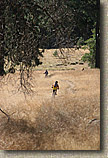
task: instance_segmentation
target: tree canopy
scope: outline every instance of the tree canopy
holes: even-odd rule
[[[98,15],[98,8],[96,0],[67,0],[69,1],[61,0],[10,0],[0,0],[0,22],[1,26],[0,39],[1,44],[0,49],[0,75],[3,75],[5,73],[4,69],[4,63],[6,63],[5,66],[10,65],[10,69],[18,65],[20,66],[20,70],[21,74],[26,70],[29,74],[29,69],[34,66],[41,64],[39,60],[39,56],[42,56],[45,48],[54,48],[73,47],[78,41],[81,37],[85,41],[91,37],[92,33],[92,29],[97,27],[93,24],[97,23]]]

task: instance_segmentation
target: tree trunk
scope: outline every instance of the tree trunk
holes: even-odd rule
[[[98,68],[100,68],[100,22],[99,24],[100,18],[100,13],[99,15],[100,11],[99,12],[100,8],[100,4],[99,0],[97,0],[97,9],[98,7],[97,17],[96,30],[96,56],[95,60],[96,58],[96,63],[95,67]]]
[[[5,71],[4,70],[4,62],[5,64],[4,59],[4,30],[5,22],[4,15],[4,11],[5,5],[3,0],[1,0],[0,3],[0,76],[4,75]]]
[[[0,56],[0,76],[3,76],[5,74],[4,65],[4,57],[2,56]],[[1,51],[1,50],[0,49],[0,51]],[[0,52],[0,54],[1,54],[1,53]]]

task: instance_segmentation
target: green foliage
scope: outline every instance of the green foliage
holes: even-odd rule
[[[81,59],[82,61],[87,62],[88,62],[88,65],[92,68],[96,67],[95,66],[95,59],[93,58],[93,54],[91,53],[85,53],[85,54]]]
[[[87,0],[89,1],[83,0],[67,0],[69,1],[63,0],[40,0],[42,1],[36,0],[0,0],[0,11],[2,16],[0,16],[0,26],[5,26],[0,28],[2,35],[3,33],[3,38],[0,42],[0,45],[3,46],[0,50],[0,60],[7,60],[9,65],[14,66],[19,65],[22,70],[27,70],[31,68],[40,64],[39,57],[42,56],[43,50],[46,48],[59,48],[68,47],[74,44],[79,46],[83,44],[83,40],[89,39],[88,43],[90,46],[91,52],[93,55],[92,48],[93,44],[90,44],[93,38],[90,39],[91,32],[97,19],[97,11],[96,0]],[[3,62],[2,69],[4,69]]]
[[[57,50],[56,51],[55,50],[53,54],[56,58],[58,55],[58,54]]]
[[[44,35],[44,33],[41,28],[43,28],[44,30],[45,22],[43,25],[43,20],[41,23],[40,17],[40,13],[42,17],[44,17],[43,12],[43,11],[37,8],[34,4],[34,3],[27,1],[19,1],[21,0],[17,1],[18,2],[11,1],[6,4],[6,7],[4,12],[5,18],[5,32],[4,36],[5,46],[4,48],[7,55],[5,57],[12,66],[19,65],[21,64],[22,65],[29,68],[30,67],[37,66],[40,64],[39,60],[39,56],[42,56],[43,49],[42,52],[39,48],[42,42],[42,35]]]
[[[80,47],[83,45],[84,45],[84,41],[83,37],[80,37],[78,41],[77,42],[77,46]]]
[[[94,24],[97,20],[97,15],[98,11],[97,4],[97,0],[87,0],[89,1],[85,0],[70,0],[66,1],[66,2],[68,6],[68,7],[72,8],[72,11],[74,15],[74,23],[76,24],[74,34],[73,32],[73,36],[77,36],[79,40],[80,36],[81,37],[85,40],[88,40],[86,39],[90,38],[91,33],[91,29],[93,29],[94,25]]]
[[[82,58],[82,59],[84,62],[88,62],[89,66],[92,68],[96,67],[95,66],[96,60],[95,62],[96,48],[96,30],[95,27],[92,31],[92,35],[89,39],[85,41],[86,47],[87,49],[87,46],[90,52],[89,54],[86,53]]]

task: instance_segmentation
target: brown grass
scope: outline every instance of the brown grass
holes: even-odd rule
[[[42,71],[35,71],[33,74],[32,82],[34,86],[33,88],[34,92],[31,96],[24,97],[23,93],[19,92],[16,92],[17,88],[16,85],[18,84],[17,82],[18,74],[13,74],[7,79],[1,81],[0,100],[0,105],[2,109],[10,115],[10,120],[7,124],[7,119],[4,114],[0,113],[0,150],[99,150],[100,148],[100,92],[100,71],[97,69],[87,69],[89,70],[82,71],[78,70],[74,71],[49,71],[49,78],[44,78],[44,75]],[[55,80],[59,81],[60,88],[57,96],[53,100],[51,86]],[[90,123],[89,123],[92,119],[97,119]]]
[[[89,53],[89,50],[87,49],[84,50],[84,49],[75,50],[74,48],[64,48],[63,50],[62,48],[62,53],[64,54],[61,54],[59,49],[46,49],[44,53],[43,54],[44,57],[40,57],[40,59],[42,63],[42,65],[39,65],[37,69],[39,70],[43,70],[44,67],[44,69],[53,70],[72,70],[74,68],[76,70],[84,68],[86,68],[84,69],[88,68],[88,64],[86,63],[85,63],[82,65],[79,64],[81,61],[82,56],[86,53]],[[57,52],[59,57],[56,57],[53,55],[56,50]],[[76,62],[78,63],[74,65],[71,63],[76,63]]]

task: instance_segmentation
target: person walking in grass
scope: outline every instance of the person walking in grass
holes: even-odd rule
[[[48,75],[48,71],[46,70],[44,73],[46,78]]]
[[[56,84],[52,85],[53,91],[53,95],[55,92],[55,95],[57,95],[57,91],[59,88],[58,81],[55,81],[55,83]]]

